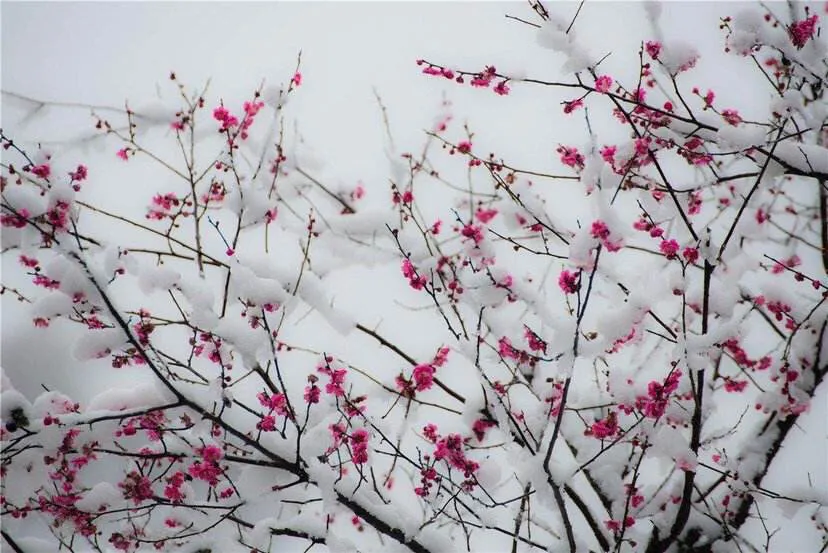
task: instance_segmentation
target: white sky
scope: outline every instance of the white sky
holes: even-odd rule
[[[237,100],[244,98],[264,79],[282,83],[292,72],[298,51],[302,50],[305,82],[295,101],[303,136],[336,164],[340,175],[364,179],[366,166],[381,149],[380,120],[372,90],[375,86],[388,108],[394,131],[418,144],[421,130],[431,124],[443,91],[448,91],[460,115],[467,113],[474,125],[491,133],[513,132],[518,120],[524,133],[560,122],[559,98],[553,93],[549,103],[541,101],[531,118],[521,101],[504,102],[489,91],[474,90],[421,75],[413,60],[423,58],[474,71],[492,63],[504,72],[523,71],[538,77],[555,77],[564,59],[535,45],[535,32],[522,24],[504,19],[506,13],[533,20],[531,11],[524,2],[436,2],[144,3],[2,3],[2,88],[41,99],[119,105],[128,98],[133,108],[155,97],[157,83],[169,94],[165,78],[174,69],[185,84],[198,88],[210,77],[212,93]],[[575,28],[598,53],[615,52],[604,66],[616,78],[629,71],[629,54],[634,56],[645,29],[641,4],[626,2],[586,2]],[[716,29],[717,18],[725,12],[721,3],[674,2],[665,5],[664,18],[668,31],[694,42],[705,53],[720,50],[722,41]],[[576,2],[552,2],[553,9],[568,20],[575,12]],[[500,142],[498,146],[506,157],[521,150]]]

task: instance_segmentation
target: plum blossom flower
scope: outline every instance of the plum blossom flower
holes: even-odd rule
[[[416,386],[416,391],[424,391],[429,389],[433,386],[434,374],[436,370],[434,366],[421,364],[416,366],[413,371],[412,376]]]
[[[472,143],[469,141],[462,141],[457,144],[457,151],[463,154],[469,154],[471,151],[472,147]]]
[[[559,286],[564,293],[569,294],[573,294],[577,292],[580,286],[579,281],[579,274],[565,270],[560,273],[558,282]]]
[[[527,340],[530,350],[545,353],[547,348],[547,343],[542,339],[533,331],[527,326],[525,326],[524,331],[524,335]]]
[[[123,491],[123,495],[125,499],[131,499],[136,506],[142,502],[153,498],[153,492],[150,479],[148,477],[140,475],[137,471],[131,471],[122,482],[118,484]]]
[[[617,150],[616,146],[611,145],[609,146],[605,146],[601,148],[600,153],[603,160],[610,165],[614,165],[615,160],[614,160]]]
[[[737,110],[733,109],[724,109],[721,113],[722,116],[727,123],[733,126],[737,126],[743,121]]]
[[[88,170],[85,165],[79,164],[74,172],[69,172],[70,178],[74,181],[78,181],[78,182],[82,181],[86,179],[88,175]]]
[[[588,430],[589,434],[598,439],[602,439],[610,438],[617,434],[619,430],[616,412],[610,412],[605,419],[599,420],[593,423]]]
[[[708,90],[705,95],[704,97],[705,107],[710,107],[713,103],[715,98],[715,94],[712,90]]]
[[[234,116],[223,106],[219,106],[214,109],[213,114],[213,118],[222,123],[220,130],[220,132],[224,132],[238,125],[238,119]]]
[[[51,173],[51,169],[49,163],[44,163],[44,164],[33,166],[30,171],[35,175],[43,179],[48,179]]]
[[[563,111],[565,114],[569,114],[584,106],[583,105],[583,100],[584,99],[580,98],[569,102],[564,102],[564,106]]]
[[[677,241],[673,239],[668,240],[663,240],[660,245],[660,250],[663,255],[668,259],[675,259],[679,250],[679,245]]]
[[[508,95],[511,89],[507,85],[507,81],[500,81],[492,90],[497,94],[503,96]]]
[[[218,462],[222,458],[223,454],[222,450],[218,446],[212,445],[203,447],[199,452],[202,457],[202,461],[197,461],[188,468],[188,473],[194,478],[206,481],[212,486],[218,485],[219,477],[224,473]]]
[[[613,83],[613,78],[607,75],[603,75],[596,78],[595,83],[595,88],[598,92],[603,93],[607,93],[610,89]]]
[[[496,422],[490,419],[481,418],[476,420],[473,424],[472,429],[475,436],[478,441],[482,442],[488,429],[492,427],[496,426]]]
[[[563,164],[575,168],[583,168],[585,159],[583,155],[579,152],[577,148],[568,146],[559,146],[555,151],[560,155],[560,159]]]
[[[653,60],[657,60],[661,51],[662,46],[660,42],[656,41],[648,41],[645,45],[645,49],[647,53]]]
[[[364,428],[358,428],[352,432],[349,438],[352,454],[352,459],[355,464],[362,464],[368,461],[368,442],[369,436],[367,430]]]
[[[425,286],[427,282],[425,277],[418,275],[414,266],[408,258],[405,258],[402,263],[402,270],[403,276],[409,280],[409,285],[416,290],[422,290]]]
[[[468,224],[463,227],[461,231],[461,235],[466,238],[470,238],[476,245],[480,244],[484,238],[483,232],[481,227],[477,225]]]
[[[315,404],[320,402],[320,396],[321,392],[319,387],[314,384],[305,387],[304,400],[309,404]]]
[[[815,32],[817,23],[819,20],[819,16],[815,15],[803,20],[794,22],[789,28],[789,33],[792,43],[799,49],[803,48],[807,42],[812,38]]]
[[[621,241],[613,241],[610,239],[611,231],[604,221],[600,220],[593,221],[590,231],[592,237],[600,241],[603,246],[610,252],[615,252],[621,249]]]
[[[725,390],[730,393],[738,393],[743,391],[747,386],[748,382],[744,380],[740,381],[729,379],[727,379],[724,386]]]
[[[484,209],[480,208],[475,212],[475,217],[482,223],[486,224],[498,214],[498,210],[493,208],[489,209]]]
[[[683,257],[687,263],[692,264],[696,262],[699,257],[699,253],[697,248],[691,247],[686,247],[682,252]]]
[[[799,266],[801,263],[801,258],[797,255],[793,255],[787,259],[780,262],[776,262],[771,269],[772,274],[779,274],[785,271],[786,268],[793,268]]]

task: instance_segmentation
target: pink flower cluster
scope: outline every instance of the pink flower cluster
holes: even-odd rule
[[[792,309],[791,306],[781,301],[769,301],[766,306],[768,310],[774,315],[777,321],[782,321],[784,317],[788,317],[789,320],[791,320],[790,313]]]
[[[421,468],[421,486],[415,488],[414,490],[415,494],[421,497],[427,497],[430,492],[432,486],[440,483],[440,478],[437,472],[432,466],[426,465]],[[424,455],[424,459],[427,463],[432,458],[428,455]]]
[[[238,126],[238,134],[242,140],[248,139],[248,132],[254,121],[256,115],[264,106],[264,102],[260,101],[247,102],[247,101],[243,103],[244,117],[240,125],[238,118],[231,114],[227,108],[222,105],[214,109],[213,117],[222,124],[218,132],[229,132],[235,130]],[[231,146],[233,141],[230,139]]]
[[[182,202],[174,193],[167,193],[165,194],[156,194],[152,199],[152,204],[148,209],[146,216],[146,218],[154,220],[162,220],[167,217],[173,218],[173,209],[179,207]]]
[[[420,364],[415,367],[412,373],[412,377],[414,381],[416,391],[424,391],[429,389],[433,386],[434,375],[436,371],[435,366]]]
[[[185,473],[180,471],[178,471],[166,479],[167,484],[164,491],[164,497],[174,503],[179,503],[183,501],[185,497],[184,489],[183,491],[182,488],[187,477]]]
[[[645,45],[645,49],[648,55],[654,60],[658,60],[662,47],[661,43],[657,41],[648,41]]]
[[[407,190],[400,194],[398,190],[394,190],[392,197],[392,203],[395,205],[403,204],[404,205],[410,205],[413,201],[413,193],[411,190]]]
[[[200,343],[196,343],[196,341],[191,339],[190,344],[193,348],[193,353],[196,357],[200,357],[206,354],[207,358],[212,362],[218,364],[222,364],[222,354],[223,342],[220,338],[209,333],[201,333],[198,338]]]
[[[704,141],[698,137],[694,136],[685,142],[683,146],[679,148],[679,154],[684,158],[692,165],[708,165],[713,161],[713,157],[711,155],[704,151]]]
[[[44,288],[48,290],[56,290],[60,288],[60,282],[56,280],[50,278],[41,273],[36,273],[33,278],[32,281],[35,286],[39,286]]]
[[[819,18],[816,14],[801,21],[794,22],[789,28],[789,33],[792,43],[799,49],[803,48],[805,45],[814,35]]]
[[[609,413],[605,419],[597,420],[585,431],[585,435],[590,435],[598,439],[602,440],[614,437],[620,432],[616,413],[613,411]]]
[[[563,164],[578,169],[583,169],[585,158],[575,147],[565,146],[561,145],[555,151],[560,155],[560,159]]]
[[[621,521],[613,519],[603,521],[608,530],[616,533],[620,532],[624,528],[628,528],[634,526],[635,522],[635,518],[631,516],[627,516],[624,521],[622,526]]]
[[[227,108],[222,105],[215,108],[213,112],[213,118],[222,124],[219,132],[225,132],[238,125],[238,118],[232,115]]]
[[[475,214],[475,218],[482,223],[486,224],[492,220],[498,213],[498,210],[494,208],[486,209],[478,208]]]
[[[679,249],[679,243],[674,239],[670,239],[668,240],[663,240],[660,245],[660,250],[663,255],[669,260],[676,259]]]
[[[563,110],[564,114],[570,114],[580,108],[584,106],[583,98],[578,98],[578,99],[571,101],[564,102],[564,106]]]
[[[524,328],[524,336],[526,339],[530,349],[535,352],[541,352],[545,354],[547,347],[547,343],[543,340],[533,331],[526,325]]]
[[[598,92],[603,93],[608,93],[613,83],[613,78],[607,75],[603,75],[596,78],[595,83],[595,88]]]
[[[194,478],[208,482],[212,486],[216,486],[223,471],[219,464],[219,462],[223,456],[223,452],[220,447],[213,445],[208,445],[195,451],[203,458],[192,464],[188,469],[188,473]]]
[[[621,249],[621,241],[619,240],[615,241],[611,240],[611,231],[604,221],[599,219],[593,222],[591,226],[590,233],[593,238],[599,240],[604,247],[610,252],[615,252]]]
[[[407,258],[402,261],[402,270],[403,276],[409,280],[409,284],[413,289],[418,290],[423,289],[427,282],[424,277],[418,275],[414,266],[408,258]]]
[[[436,370],[433,365],[425,364],[421,364],[414,367],[410,379],[405,378],[402,372],[396,377],[395,381],[398,391],[405,397],[413,397],[414,393],[418,391],[425,391],[431,388],[433,384],[434,376]]]
[[[461,84],[465,82],[464,74],[472,77],[469,83],[472,87],[485,88],[490,87],[492,82],[497,76],[497,72],[495,66],[486,66],[482,72],[474,74],[464,73],[459,74],[450,69],[429,63],[422,59],[418,59],[416,62],[419,66],[426,65],[422,72],[427,75],[447,78]],[[497,94],[503,96],[509,94],[510,90],[507,84],[509,79],[505,77],[493,87],[493,91]]]
[[[25,255],[19,255],[19,262],[24,266],[28,268],[35,268],[39,266],[39,261],[35,258],[29,257]]]
[[[398,391],[405,397],[413,397],[416,392],[429,390],[432,387],[437,367],[443,366],[447,361],[447,357],[450,350],[448,347],[441,347],[430,364],[419,364],[413,369],[411,378],[406,378],[402,372],[396,377],[395,381]]]
[[[743,120],[736,109],[725,109],[721,111],[721,115],[725,121],[729,124],[733,126],[738,126]]]
[[[23,208],[23,209],[18,210],[17,214],[3,214],[0,218],[0,226],[16,228],[20,229],[25,227],[27,223],[27,218],[29,218],[31,214],[27,209]]]
[[[92,450],[93,445],[88,443],[81,445],[76,442],[81,432],[78,428],[72,428],[64,434],[56,453],[43,456],[43,463],[48,469],[48,473],[51,483],[41,488],[42,492],[37,497],[37,509],[54,519],[55,527],[65,522],[71,523],[79,534],[86,537],[94,535],[97,531],[93,515],[77,508],[76,504],[82,497],[76,486],[81,480],[80,470],[97,457]],[[13,518],[25,518],[31,508],[28,506],[22,509],[12,511]],[[58,424],[59,420],[47,415],[44,419],[44,424]],[[4,511],[10,507],[3,498]],[[139,493],[146,494],[146,489],[142,487]]]
[[[223,182],[213,181],[210,186],[210,190],[202,195],[200,199],[202,204],[212,203],[211,207],[217,207],[216,204],[223,202],[227,192]]]
[[[653,140],[649,137],[642,137],[634,140],[634,156],[621,163],[616,158],[617,150],[617,146],[613,145],[606,145],[601,148],[599,152],[603,160],[612,167],[613,171],[617,174],[622,175],[629,173],[631,169],[648,165],[653,162],[650,152]]]
[[[513,346],[510,339],[504,336],[498,340],[498,351],[500,355],[504,360],[509,359],[514,359],[517,364],[523,364],[532,367],[537,363],[538,357],[529,353],[529,352],[519,349]],[[540,341],[534,344],[540,346],[540,344],[547,345],[543,341],[538,338],[535,338]]]
[[[672,370],[663,383],[655,381],[651,381],[648,386],[648,391],[646,396],[639,396],[636,400],[636,407],[645,417],[657,419],[664,415],[669,399],[671,394],[677,390],[682,373],[678,370]]]
[[[484,440],[486,433],[488,429],[496,426],[497,424],[495,421],[487,418],[479,418],[474,422],[472,426],[472,430],[474,434],[476,439],[480,442]]]
[[[645,218],[641,216],[637,221],[633,223],[633,228],[640,231],[648,232],[651,238],[658,238],[664,235],[664,230],[660,227],[651,222]]]
[[[325,386],[326,393],[337,397],[345,397],[345,391],[343,386],[347,373],[347,369],[336,369],[331,367],[330,365],[333,361],[333,357],[327,356],[325,365],[321,365],[317,367],[317,371],[328,376],[330,381]]]
[[[772,360],[770,356],[764,356],[757,361],[750,359],[746,351],[741,346],[738,339],[734,338],[730,338],[722,344],[723,349],[728,352],[736,364],[743,368],[748,369],[766,370],[770,367]]]
[[[489,87],[496,73],[496,68],[493,66],[486,66],[483,72],[476,74],[470,82],[470,85],[476,87],[485,88]]]
[[[431,65],[426,66],[422,72],[427,75],[436,76],[442,76],[448,79],[454,80],[456,76],[453,70]],[[419,65],[423,60],[418,60]]]
[[[123,497],[126,499],[131,499],[136,506],[142,502],[152,499],[154,495],[152,488],[151,482],[148,477],[143,476],[136,471],[132,471],[126,475],[124,480],[117,485],[123,490]]]
[[[49,163],[45,163],[40,165],[34,166],[30,169],[33,174],[45,180],[49,177],[51,173],[51,169]]]
[[[725,390],[730,393],[739,393],[745,390],[748,384],[746,380],[739,381],[727,378],[724,385]]]
[[[308,379],[309,385],[305,389],[303,396],[304,399],[307,404],[314,404],[319,403],[321,393],[320,389],[316,384],[319,378],[312,374],[308,375]]]
[[[368,461],[368,442],[369,436],[368,431],[364,428],[358,428],[353,431],[349,437],[349,441],[352,455],[352,461],[358,465],[362,464]]]
[[[558,280],[558,284],[562,291],[567,294],[574,294],[580,289],[580,270],[576,273],[566,270],[561,272]]]
[[[548,404],[548,408],[547,415],[550,419],[558,417],[561,412],[561,401],[563,397],[564,383],[560,381],[552,381],[551,389],[548,395],[544,398],[544,402]]]
[[[115,431],[114,436],[119,437],[125,436],[127,437],[136,435],[139,430],[143,430],[150,441],[158,441],[163,437],[165,424],[169,422],[163,411],[155,410],[146,413],[140,416],[130,418]]]
[[[260,404],[268,410],[268,413],[261,418],[256,425],[257,429],[267,432],[276,431],[276,416],[285,417],[289,417],[289,413],[286,396],[281,392],[270,395],[265,392],[258,392],[257,397]]]
[[[54,227],[55,231],[64,230],[68,229],[70,210],[70,204],[62,200],[58,200],[46,213],[46,219],[48,223]]]
[[[460,232],[463,237],[469,239],[473,241],[475,245],[479,245],[483,241],[484,237],[483,230],[479,225],[474,225],[470,223],[463,226]]]
[[[433,458],[437,461],[443,460],[451,467],[461,471],[466,479],[463,483],[463,486],[466,491],[470,491],[476,484],[474,477],[474,473],[480,468],[479,463],[467,458],[465,452],[465,448],[466,444],[470,438],[465,439],[459,434],[450,434],[446,436],[441,436],[437,431],[437,427],[433,424],[428,424],[423,430],[424,436],[430,441],[435,444],[435,449],[433,453]],[[425,495],[421,493],[414,491],[419,495]],[[428,461],[429,457],[424,456]]]
[[[785,271],[786,268],[793,268],[801,264],[801,258],[797,255],[793,255],[787,259],[780,262],[776,262],[771,269],[772,274],[779,274]]]

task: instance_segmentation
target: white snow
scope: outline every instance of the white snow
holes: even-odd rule
[[[76,344],[73,353],[74,357],[79,361],[85,361],[102,357],[111,352],[115,352],[128,344],[128,339],[121,328],[117,327],[115,328],[105,328],[92,331],[83,334]]]
[[[91,513],[96,513],[103,508],[112,508],[123,503],[123,495],[121,491],[108,482],[99,482],[83,495],[83,496],[75,505],[79,510]]]
[[[565,73],[576,73],[589,67],[592,63],[589,54],[576,40],[576,34],[573,29],[567,34],[565,30],[569,27],[569,23],[551,15],[549,19],[539,30],[537,36],[537,42],[541,47],[565,54],[566,60],[562,67],[561,71]]]
[[[87,409],[89,411],[120,411],[137,408],[152,407],[159,405],[163,403],[163,397],[158,392],[154,383],[137,385],[130,388],[115,388],[104,391],[93,398],[89,403]]]

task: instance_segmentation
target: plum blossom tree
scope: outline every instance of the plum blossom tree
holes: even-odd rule
[[[565,61],[559,81],[512,74],[507,67],[459,68],[438,60],[418,60],[414,70],[511,101],[518,88],[564,95],[560,118],[582,118],[585,134],[547,145],[549,165],[529,169],[480,149],[471,126],[457,126],[447,101],[418,153],[390,150],[387,185],[330,185],[284,127],[287,99],[302,92],[299,66],[283,85],[256,89],[245,102],[220,101],[169,76],[179,104],[164,112],[92,113],[96,135],[120,173],[152,171],[143,190],[144,214],[89,193],[97,168],[75,149],[51,153],[2,130],[2,253],[18,265],[4,272],[3,300],[30,303],[32,325],[83,328],[73,355],[135,377],[130,388],[106,391],[84,405],[50,388],[30,399],[14,388],[15,367],[6,367],[2,382],[2,536],[10,550],[131,551],[581,551],[709,552],[791,550],[776,532],[785,517],[794,519],[815,550],[828,548],[827,493],[769,477],[815,400],[824,401],[828,327],[828,52],[815,6],[747,6],[720,21],[725,51],[754,69],[757,81],[733,84],[764,103],[751,113],[693,85],[693,69],[704,62],[693,47],[662,36],[658,4],[645,7],[653,35],[637,52],[616,53],[636,68],[632,83],[610,74],[574,33],[587,22],[532,1],[528,13],[514,18]],[[349,293],[335,293],[344,273]]]

